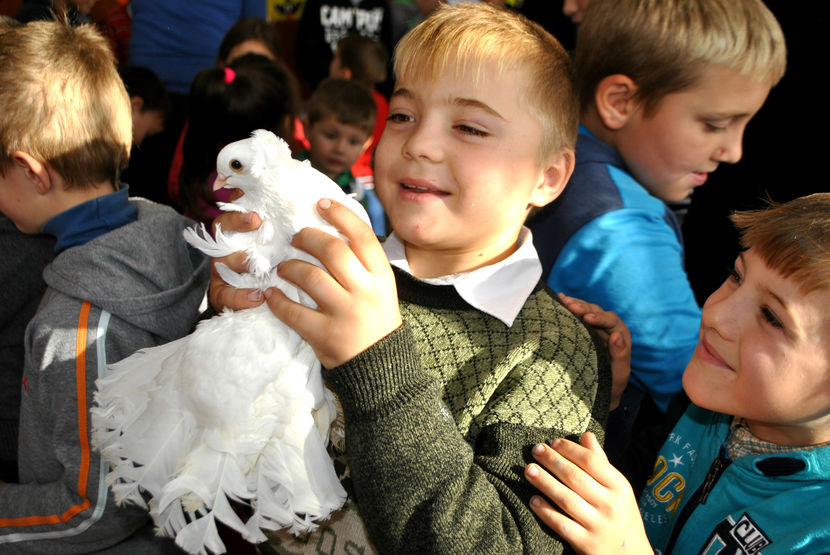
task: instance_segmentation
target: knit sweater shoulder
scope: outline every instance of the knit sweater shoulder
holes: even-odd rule
[[[610,396],[610,367],[604,348],[585,326],[562,305],[546,285],[537,285],[511,327],[467,304],[451,286],[432,286],[396,269],[403,326],[343,366],[324,372],[327,383],[335,390],[343,407],[346,423],[346,447],[355,500],[372,542],[381,553],[418,552],[474,552],[479,553],[562,552],[562,541],[536,519],[527,506],[534,490],[523,477],[523,467],[532,460],[531,446],[560,437],[576,438],[584,431],[594,431],[601,439]]]

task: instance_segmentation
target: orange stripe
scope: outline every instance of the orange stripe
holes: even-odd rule
[[[55,524],[68,521],[77,514],[90,506],[90,501],[86,494],[90,461],[90,448],[87,430],[86,375],[86,356],[87,328],[91,305],[88,301],[83,301],[78,321],[76,336],[76,396],[77,400],[79,441],[81,452],[81,458],[77,491],[82,500],[79,504],[74,505],[60,515],[35,516],[16,518],[6,518],[0,519],[0,527],[9,526],[29,526],[45,524]]]

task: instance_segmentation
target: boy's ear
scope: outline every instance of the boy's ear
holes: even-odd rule
[[[15,151],[12,156],[13,163],[23,170],[25,175],[38,194],[42,195],[48,193],[54,185],[52,178],[47,165],[43,162],[22,151]]]
[[[130,98],[130,101],[132,113],[134,117],[138,116],[142,111],[144,107],[144,101],[142,97],[134,96]]]
[[[552,157],[543,171],[543,179],[536,187],[530,199],[529,206],[541,207],[546,205],[555,200],[563,191],[573,172],[575,165],[575,154],[573,149],[565,148]]]
[[[639,103],[636,98],[637,86],[632,79],[623,74],[613,74],[602,79],[597,87],[594,97],[594,103],[597,114],[605,126],[612,130],[617,130],[625,126],[631,116],[639,107]]]

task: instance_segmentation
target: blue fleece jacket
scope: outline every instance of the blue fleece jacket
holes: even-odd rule
[[[684,269],[682,239],[676,220],[664,203],[651,195],[628,172],[618,152],[580,126],[574,174],[560,197],[529,222],[535,245],[543,265],[543,277],[554,290],[592,302],[617,313],[631,330],[633,347],[631,383],[649,393],[664,412],[671,398],[681,390],[681,376],[696,347],[700,322],[700,311]]]

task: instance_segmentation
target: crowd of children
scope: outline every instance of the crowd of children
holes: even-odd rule
[[[190,69],[165,62],[166,74],[116,61],[111,44],[93,26],[71,21],[0,22],[0,231],[7,287],[1,315],[0,550],[14,553],[176,552],[171,539],[155,536],[144,509],[116,505],[88,431],[88,411],[106,364],[190,333],[208,296],[214,311],[266,305],[310,344],[324,367],[323,380],[338,398],[345,424],[345,451],[332,450],[349,497],[344,508],[307,537],[273,533],[261,553],[297,553],[329,546],[331,552],[396,552],[775,553],[830,552],[830,316],[830,192],[732,216],[744,248],[728,281],[700,308],[685,275],[682,230],[667,203],[686,199],[718,166],[740,161],[744,129],[785,73],[787,53],[780,25],[760,0],[597,0],[563,3],[580,27],[574,58],[539,24],[488,2],[462,2],[440,7],[398,41],[389,69],[391,15],[386,1],[308,1],[297,45],[317,54],[302,70],[311,88],[307,100],[275,33],[252,2],[222,16],[222,36],[190,83],[184,129],[166,127],[182,104],[181,79]],[[316,207],[343,237],[305,228],[292,241],[326,269],[297,260],[284,261],[276,271],[314,298],[315,308],[300,306],[276,290],[234,290],[180,237],[194,219],[244,233],[259,227],[257,215],[220,212],[229,191],[213,191],[216,155],[223,146],[266,128],[367,207],[371,228],[338,203],[324,200]],[[169,172],[170,207],[131,196],[128,179],[143,172],[140,150],[146,138],[162,132],[181,138]],[[221,258],[232,270],[244,271],[244,255]],[[138,12],[171,18],[140,3]]]

